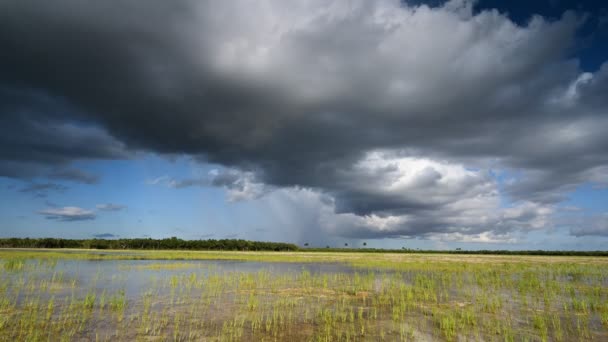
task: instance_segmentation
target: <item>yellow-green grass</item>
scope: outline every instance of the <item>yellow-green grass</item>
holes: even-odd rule
[[[238,260],[272,262],[355,262],[362,261],[395,263],[393,262],[423,261],[444,262],[489,263],[569,263],[574,262],[578,264],[608,264],[608,257],[568,256],[545,256],[452,254],[384,253],[325,252],[308,252],[304,251],[290,252],[255,251],[187,251],[165,250],[102,250],[80,249],[20,249],[0,248],[0,259],[15,258],[60,259],[86,259],[137,260]]]
[[[436,341],[482,340],[487,341],[555,341],[608,340],[608,259],[588,257],[508,256],[379,253],[130,251],[108,251],[68,250],[0,250],[0,341],[138,341]],[[87,259],[118,264],[110,273],[100,272],[87,282],[63,273],[64,261],[84,268]],[[331,272],[314,273],[297,267],[281,272],[272,269],[273,262],[326,263],[343,263],[344,267]],[[198,264],[193,260],[234,260],[266,262],[253,272],[238,272],[219,263]],[[127,283],[137,276],[150,278],[140,293],[127,295]],[[141,263],[127,259],[165,261]]]

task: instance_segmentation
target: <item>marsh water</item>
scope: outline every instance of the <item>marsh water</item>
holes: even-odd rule
[[[0,263],[0,340],[59,341],[130,341],[134,340],[215,341],[300,341],[396,341],[475,340],[534,341],[608,340],[608,261],[589,259],[557,259],[519,258],[507,259],[418,256],[331,254],[222,254],[218,257],[267,258],[273,261],[206,260],[188,259],[207,255],[170,255],[174,260],[154,260],[155,255],[136,252],[62,252],[57,255],[50,252],[10,251]]]
[[[352,274],[363,271],[343,263],[319,263],[267,262],[220,260],[192,260],[186,261],[164,260],[58,260],[52,263],[30,260],[24,265],[25,269],[33,269],[37,272],[6,272],[2,274],[2,278],[10,278],[14,282],[25,284],[45,279],[50,279],[65,284],[58,287],[51,295],[60,296],[74,293],[78,295],[93,290],[111,293],[119,290],[124,291],[127,300],[137,300],[150,289],[154,289],[156,294],[161,295],[169,294],[171,289],[171,280],[175,281],[180,278],[196,279],[202,282],[210,276],[220,276],[224,277],[266,274],[269,278],[286,277],[295,277],[303,272],[312,276],[346,274]],[[19,301],[23,300],[26,295],[22,293],[19,297]]]

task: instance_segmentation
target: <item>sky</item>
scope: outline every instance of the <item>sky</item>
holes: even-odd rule
[[[608,6],[599,1],[540,0],[536,1],[456,0],[446,1],[350,0],[262,1],[129,0],[101,1],[60,0],[45,2],[25,0],[0,2],[0,237],[131,238],[246,239],[326,246],[439,249],[512,249],[605,250],[608,245],[608,20]]]

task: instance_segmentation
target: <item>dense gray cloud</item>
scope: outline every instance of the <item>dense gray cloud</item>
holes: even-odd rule
[[[322,226],[342,236],[407,236],[431,234],[463,234],[492,240],[516,229],[534,229],[546,223],[550,206],[583,181],[605,182],[608,163],[608,102],[608,64],[595,73],[583,73],[576,60],[568,57],[581,18],[569,12],[555,22],[534,16],[526,26],[519,26],[495,10],[473,14],[471,1],[453,0],[441,7],[409,6],[396,0],[373,1],[229,2],[205,1],[87,2],[68,0],[41,3],[27,0],[0,3],[0,51],[1,96],[0,175],[15,177],[39,173],[40,166],[64,166],[77,159],[125,158],[128,150],[142,149],[162,153],[186,154],[239,171],[203,179],[169,180],[172,187],[217,185],[231,190],[235,201],[271,189],[308,189],[321,196],[320,203],[336,217]],[[519,173],[504,191],[517,203],[511,208],[501,210],[499,189],[487,173],[467,170],[497,168]]]
[[[46,177],[53,179],[93,184],[98,182],[98,176],[67,166],[74,160],[118,159],[127,157],[128,153],[124,151],[124,145],[112,137],[103,129],[74,117],[73,109],[63,101],[38,91],[33,91],[19,88],[13,89],[1,86],[5,78],[0,78],[0,176],[23,179],[30,179],[36,177]]]

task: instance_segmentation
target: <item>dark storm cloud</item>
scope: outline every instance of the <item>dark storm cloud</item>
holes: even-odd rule
[[[41,3],[27,0],[0,4],[0,71],[2,77],[0,174],[16,178],[35,173],[39,165],[64,165],[75,159],[123,158],[125,148],[194,155],[204,160],[234,168],[251,175],[223,174],[211,179],[176,180],[172,187],[214,184],[234,190],[236,199],[260,192],[260,185],[312,188],[332,196],[337,213],[354,213],[359,219],[378,214],[386,219],[396,215],[415,223],[394,231],[396,235],[451,229],[469,229],[450,214],[463,202],[496,190],[482,174],[465,174],[461,169],[420,169],[418,174],[401,179],[390,162],[404,157],[437,159],[479,167],[493,163],[501,168],[521,170],[521,177],[506,189],[515,199],[543,204],[556,202],[568,190],[583,181],[607,181],[596,170],[608,164],[608,121],[604,93],[608,92],[607,66],[595,74],[582,74],[575,59],[567,59],[580,18],[570,12],[554,22],[535,17],[524,27],[493,10],[473,14],[471,1],[452,1],[440,7],[409,7],[397,1],[309,2],[298,4],[272,0],[266,6],[245,2],[181,1],[101,2],[66,0]],[[489,222],[499,229],[509,221],[498,214]],[[361,169],[360,162],[370,162],[370,153],[381,150],[387,151]],[[391,230],[375,230],[374,234],[392,234]],[[449,215],[433,220],[431,213]]]
[[[46,95],[41,91],[32,91],[13,84],[11,89],[1,84],[7,80],[1,76],[0,81],[0,176],[25,179],[44,176],[54,179],[60,179],[92,184],[98,182],[98,177],[79,170],[67,167],[72,160],[125,158],[127,155],[122,144],[100,128],[74,117],[74,110],[63,101]],[[0,60],[6,55],[2,53]]]

